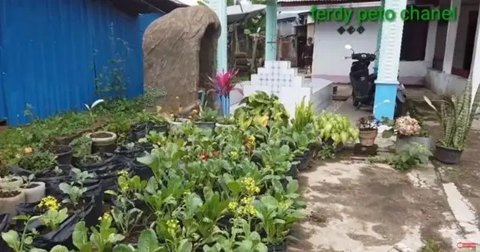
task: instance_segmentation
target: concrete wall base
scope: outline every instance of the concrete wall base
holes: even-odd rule
[[[428,69],[426,77],[426,86],[430,89],[437,94],[442,95],[457,95],[462,93],[466,85],[467,81],[465,78],[436,70],[432,69]]]

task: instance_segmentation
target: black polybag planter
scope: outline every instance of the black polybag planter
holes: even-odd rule
[[[152,176],[153,178],[154,174],[150,167],[135,160],[134,160],[131,165],[132,170],[134,175],[135,175],[139,176],[141,180],[145,180],[148,181]]]
[[[130,136],[131,140],[136,141],[146,136],[147,132],[147,124],[145,123],[141,124],[139,124],[132,126],[132,128],[130,130]]]
[[[218,220],[218,225],[221,229],[225,231],[230,232],[233,226],[233,222],[232,224],[231,220],[233,217],[232,215],[228,214]]]
[[[39,203],[40,202],[35,202],[33,203],[23,203],[16,206],[16,210],[18,215],[34,216],[40,214],[36,212],[36,207]]]
[[[295,179],[298,177],[298,164],[294,164],[292,165],[291,165],[290,169],[287,171],[286,176],[290,176]]]
[[[129,159],[135,159],[135,158],[140,156],[143,155],[144,151],[144,148],[141,146],[136,144],[133,148],[134,149],[129,149],[125,147],[121,147],[123,146],[117,147],[117,148],[114,153],[120,156],[125,157]]]
[[[111,159],[109,163],[105,165],[93,168],[87,170],[96,174],[99,180],[100,178],[101,182],[102,191],[111,190],[116,190],[118,185],[118,172],[121,170],[130,170],[130,164],[124,158],[116,157]]]
[[[286,242],[281,243],[283,244],[273,245],[269,245],[267,246],[268,250],[268,252],[285,252],[287,251],[287,247]]]
[[[87,190],[84,195],[85,195],[85,199],[92,199],[91,202],[87,208],[89,208],[91,204],[92,205],[92,209],[87,213],[89,216],[89,223],[87,223],[87,225],[89,224],[94,225],[98,222],[98,218],[101,216],[103,211],[104,193],[102,190],[101,180],[95,179],[86,182],[84,186],[88,189]]]
[[[150,131],[154,131],[158,133],[164,133],[168,132],[168,124],[157,124],[149,122],[150,123],[144,123],[135,125],[131,128],[130,133],[130,139],[134,141],[138,141],[140,139],[145,137]]]
[[[9,214],[0,214],[0,233],[7,232],[9,228]],[[4,240],[3,240],[0,235],[0,251],[3,252],[11,252],[13,251]]]
[[[70,249],[73,249],[72,235],[74,230],[74,228],[77,222],[80,221],[81,217],[79,213],[75,213],[67,218],[59,227],[57,230],[50,231],[46,234],[36,237],[33,241],[33,245],[37,248],[46,249],[44,250],[50,251],[54,246],[58,245],[62,245]]]
[[[297,165],[298,172],[299,171],[303,171],[308,169],[310,167],[308,166],[314,155],[315,150],[310,149],[310,150],[305,151],[303,155],[295,157],[294,160],[294,161],[299,162]]]
[[[10,166],[10,171],[13,175],[20,176],[24,176],[28,177],[28,176],[33,173],[32,172],[28,170],[22,168],[18,166],[12,166],[11,168]]]
[[[100,161],[93,163],[88,163],[90,164],[80,162],[79,160],[74,160],[74,163],[75,167],[80,168],[78,169],[89,171],[104,167],[105,166],[109,164],[115,157],[112,153],[102,153],[101,156],[102,159]]]
[[[59,189],[59,185],[64,182],[68,182],[72,179],[69,173],[70,167],[65,166],[60,168],[63,171],[61,175],[57,175],[52,169],[37,173],[36,176],[36,180],[41,181],[39,182],[44,182],[46,187],[46,195],[51,195],[55,197],[60,198],[63,196],[63,192]]]
[[[71,146],[65,145],[59,145],[54,148],[54,151],[57,156],[56,160],[59,165],[70,165],[72,162],[73,153],[73,149]]]
[[[150,131],[154,131],[158,133],[164,133],[168,132],[169,126],[168,124],[162,124],[148,123],[147,126],[147,135]]]
[[[97,225],[99,223],[99,219],[102,214],[102,211],[97,211],[98,204],[97,206],[95,201],[94,203],[94,198],[90,198],[89,202],[87,199],[87,204],[84,205],[83,209],[84,210],[79,212],[79,214],[80,218],[84,219],[86,226],[89,227]],[[102,209],[103,207],[103,202],[102,204]]]

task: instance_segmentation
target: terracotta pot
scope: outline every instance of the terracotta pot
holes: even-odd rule
[[[373,146],[375,142],[376,136],[377,138],[378,130],[376,129],[369,129],[367,130],[360,130],[359,133],[360,144],[363,146]]]
[[[434,157],[439,161],[446,164],[458,164],[460,161],[463,150],[459,150],[446,147],[436,144],[436,149],[434,153]]]
[[[92,139],[92,152],[95,153],[101,152],[106,153],[113,153],[116,148],[116,142],[117,136],[115,133],[107,131],[99,131],[92,133],[88,133],[86,136]]]
[[[21,187],[23,183],[23,179],[20,177],[13,176],[13,177],[0,178],[0,189],[15,190]]]
[[[10,197],[0,197],[0,213],[7,213],[12,217],[16,216],[17,212],[16,210],[16,206],[20,204],[25,203],[25,195],[23,191],[19,191],[17,192],[19,193],[14,196]]]
[[[33,203],[41,201],[41,200],[45,195],[46,187],[44,182],[34,182],[30,183],[35,186],[34,187],[28,188],[21,188],[21,189],[25,194],[25,203]]]

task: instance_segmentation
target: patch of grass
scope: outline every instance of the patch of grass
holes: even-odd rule
[[[420,248],[419,252],[443,252],[443,251],[440,246],[439,243],[434,240],[428,240],[422,248]]]

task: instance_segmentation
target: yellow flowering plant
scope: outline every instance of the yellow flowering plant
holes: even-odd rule
[[[58,200],[55,197],[51,196],[47,196],[43,198],[42,199],[37,206],[37,209],[41,209],[39,210],[44,211],[52,210],[56,211],[60,208],[60,204]]]

